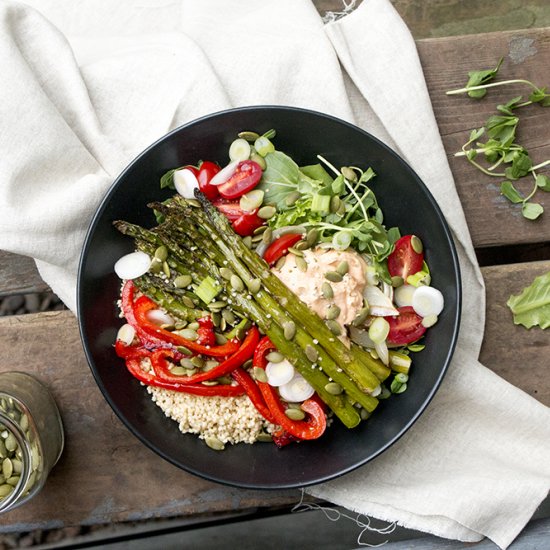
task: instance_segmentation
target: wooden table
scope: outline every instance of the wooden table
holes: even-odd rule
[[[34,528],[53,528],[68,525],[85,525],[178,516],[199,517],[203,515],[289,506],[298,500],[299,492],[295,490],[265,492],[232,488],[205,481],[175,468],[149,450],[127,431],[108,406],[92,378],[81,347],[76,320],[70,312],[62,311],[0,318],[0,370],[19,370],[33,372],[51,388],[62,412],[67,436],[66,450],[42,493],[29,504],[2,517],[0,531],[22,531]],[[526,78],[549,85],[547,67],[550,63],[550,29],[546,29],[417,41],[417,45],[429,87],[436,116],[487,286],[487,319],[481,361],[499,375],[545,404],[550,406],[550,377],[547,372],[550,355],[550,331],[530,330],[515,326],[505,303],[510,294],[517,293],[537,276],[550,270],[550,196],[540,193],[539,201],[549,210],[536,222],[523,220],[518,209],[501,196],[495,183],[453,155],[466,140],[470,130],[481,125],[493,111],[496,103],[516,95],[514,90],[493,91],[489,100],[476,102],[463,97],[448,97],[444,91],[463,85],[468,70],[493,66],[500,56],[506,57],[500,76]],[[42,291],[45,287],[30,260],[0,251],[0,295]],[[537,162],[550,158],[550,110],[532,106],[524,109],[519,138]]]

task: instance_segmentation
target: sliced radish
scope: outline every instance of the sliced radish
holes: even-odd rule
[[[145,253],[141,251],[137,251],[128,254],[122,257],[115,263],[114,268],[115,272],[119,278],[126,280],[134,279],[144,274],[149,270],[151,263],[151,258]]]
[[[287,383],[279,387],[279,392],[282,398],[288,402],[297,403],[302,402],[311,397],[314,393],[314,389],[299,373],[295,373],[294,377]]]
[[[198,180],[194,173],[190,169],[183,168],[174,172],[173,177],[174,184],[177,192],[183,197],[187,199],[191,199],[194,198],[194,190],[199,188]]]
[[[383,342],[375,343],[375,351],[376,351],[378,355],[380,360],[387,366],[389,365],[389,351],[387,345],[385,341],[381,341]]]
[[[398,307],[411,306],[413,297],[417,287],[408,284],[404,284],[394,290],[394,300]]]
[[[117,333],[117,340],[121,341],[129,347],[132,343],[136,333],[135,328],[129,324],[123,324],[119,329]]]
[[[363,295],[369,306],[369,313],[374,316],[397,316],[399,313],[392,303],[391,299],[387,296],[376,286],[366,286]]]
[[[240,161],[231,162],[216,174],[214,176],[209,183],[211,185],[218,186],[222,184],[227,182],[231,176],[235,173],[237,166]]]
[[[412,306],[416,313],[422,317],[434,315],[436,316],[440,314],[444,306],[444,299],[442,293],[438,290],[432,287],[426,286],[419,286],[414,293],[412,301]]]
[[[288,383],[292,380],[295,374],[295,370],[292,364],[287,360],[285,359],[279,362],[268,362],[265,370],[268,379],[268,383],[272,386],[278,387]]]
[[[249,143],[244,139],[238,138],[231,143],[229,150],[229,157],[231,161],[241,161],[249,159],[251,151],[251,147]]]
[[[160,309],[155,309],[148,311],[146,315],[148,319],[153,323],[159,326],[164,325],[173,325],[175,321],[174,318],[164,311]]]

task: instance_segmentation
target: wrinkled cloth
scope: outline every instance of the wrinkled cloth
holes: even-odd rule
[[[241,105],[291,105],[325,112],[356,124],[378,137],[405,158],[425,182],[447,218],[459,253],[464,293],[463,315],[456,353],[442,387],[420,420],[382,456],[346,476],[306,489],[309,493],[361,513],[448,538],[475,542],[486,536],[504,549],[518,535],[550,488],[550,410],[480,365],[478,358],[484,327],[484,288],[467,227],[436,124],[413,39],[388,0],[366,0],[354,11],[325,25],[310,0],[121,0],[115,3],[105,0],[29,0],[28,4],[0,1],[0,238],[0,248],[33,257],[43,278],[74,313],[76,306],[76,273],[84,236],[95,209],[118,173],[144,148],[170,130],[201,115]]]

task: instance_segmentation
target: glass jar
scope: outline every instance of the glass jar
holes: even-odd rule
[[[52,396],[46,387],[31,375],[19,372],[7,372],[0,375],[0,513],[6,512],[28,501],[41,490],[49,473],[61,455],[64,443],[63,427],[58,409]]]

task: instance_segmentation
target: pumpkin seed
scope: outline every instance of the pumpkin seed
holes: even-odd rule
[[[256,440],[256,441],[261,442],[272,442],[273,440],[271,435],[265,432],[261,432],[257,435]]]
[[[308,344],[305,349],[305,354],[308,359],[312,362],[318,361],[317,360],[319,355],[317,350],[312,346]]]
[[[303,420],[305,417],[305,412],[300,409],[291,408],[287,408],[285,411],[285,415],[292,420],[297,421]]]
[[[227,327],[227,323],[226,319],[222,317],[222,318],[220,321],[219,329],[223,332],[225,331]]]
[[[236,317],[234,313],[230,310],[225,308],[222,312],[222,316],[225,321],[230,325],[234,325],[236,321]]]
[[[305,250],[310,248],[310,245],[304,240],[300,240],[302,241],[298,241],[294,246],[295,249],[301,251]]]
[[[411,246],[413,249],[417,254],[421,254],[423,251],[423,244],[420,238],[415,235],[413,235],[410,242]]]
[[[295,256],[295,261],[296,265],[300,271],[305,272],[306,272],[308,268],[308,264],[304,258],[299,256]]]
[[[259,233],[261,234],[257,234],[251,237],[251,240],[252,244],[256,244],[262,241],[263,237],[263,232]]]
[[[313,228],[308,231],[308,232],[305,239],[310,248],[311,247],[314,246],[317,242],[319,236],[319,232],[317,229]]]
[[[227,338],[224,335],[216,332],[215,335],[215,340],[217,345],[222,345],[228,342]]]
[[[191,371],[195,371],[196,373],[196,369],[192,368],[193,369],[187,369],[183,367],[179,366],[176,366],[171,369],[171,374],[178,376],[182,376],[185,375],[189,376],[191,373]]]
[[[193,300],[188,296],[183,295],[181,298],[182,303],[188,308],[193,309],[195,308],[195,304]]]
[[[163,262],[167,260],[168,256],[168,250],[166,246],[165,245],[161,245],[155,250],[154,254],[154,258],[155,258],[161,262]]]
[[[11,459],[13,468],[13,473],[18,474],[19,474],[22,472],[22,468],[23,464],[21,460],[18,460],[17,458],[13,458]]]
[[[248,282],[248,287],[250,291],[252,294],[256,294],[260,291],[261,287],[261,280],[257,278],[253,279]]]
[[[246,141],[253,142],[261,136],[255,132],[251,131],[243,131],[238,133],[238,137],[242,139],[245,139]]]
[[[243,327],[241,327],[237,329],[236,334],[236,338],[240,341],[244,340],[245,336],[246,338],[247,331],[248,330]]]
[[[341,172],[345,179],[346,179],[351,182],[356,182],[357,180],[357,175],[355,171],[351,168],[346,166],[341,168]]]
[[[294,337],[296,333],[296,326],[294,322],[292,321],[288,321],[283,324],[283,326],[284,336],[286,340],[292,340]]]
[[[346,205],[342,200],[336,213],[341,216],[344,216],[346,212]]]
[[[186,328],[179,331],[178,332],[179,335],[185,339],[193,341],[197,340],[198,336],[197,332],[195,330]]]
[[[224,279],[229,280],[233,274],[233,273],[229,268],[223,267],[219,269],[220,273],[220,274]]]
[[[285,205],[289,207],[293,206],[301,196],[301,194],[299,191],[295,191],[290,193],[285,197]]]
[[[265,220],[272,218],[276,213],[276,209],[275,207],[271,205],[267,205],[260,208],[257,213],[258,217],[262,219],[267,219]]]
[[[2,484],[4,485],[0,485],[0,498],[4,498],[8,496],[14,489],[15,488],[8,484]]]
[[[209,387],[213,387],[218,385],[220,383],[216,380],[205,380],[200,383],[203,385]]]
[[[286,261],[286,255],[278,259],[276,263],[275,264],[275,268],[279,270],[281,270],[284,265],[285,265]]]
[[[325,315],[326,319],[333,320],[338,318],[341,312],[341,310],[337,305],[333,304],[332,304],[327,307]]]
[[[216,309],[220,309],[226,307],[227,305],[227,303],[225,301],[221,300],[211,302],[208,306],[209,308],[211,307]]]
[[[213,324],[216,328],[219,327],[221,319],[221,314],[218,312],[212,312],[211,315],[211,317]]]
[[[262,241],[263,243],[268,245],[269,244],[272,242],[272,238],[273,232],[271,229],[272,228],[268,228],[263,232],[262,237]]]
[[[175,278],[174,282],[174,286],[177,288],[184,288],[189,286],[192,282],[192,278],[190,275],[184,274],[185,275],[180,275]]]
[[[323,282],[322,286],[321,287],[321,291],[324,298],[328,300],[332,299],[334,297],[334,293],[332,288],[330,284],[327,282]]]
[[[264,383],[267,383],[268,379],[264,369],[263,369],[259,367],[253,367],[252,372],[253,377],[257,380]]]
[[[336,269],[336,271],[342,275],[344,275],[348,273],[349,269],[349,265],[347,261],[341,261]]]
[[[217,379],[220,384],[225,385],[231,385],[232,381],[232,378],[229,376],[222,376]]]
[[[334,320],[326,320],[326,324],[330,331],[336,336],[337,336],[341,335],[342,331],[341,325],[339,323]]]
[[[193,352],[187,348],[183,346],[178,346],[177,345],[176,350],[186,355],[193,355]]]
[[[149,272],[154,274],[159,273],[162,269],[162,264],[164,263],[156,258],[152,258],[154,259],[152,260],[149,268]]]
[[[330,204],[330,212],[333,213],[339,212],[338,211],[342,203],[341,198],[335,195],[331,197]]]
[[[263,234],[263,232],[269,227],[266,225],[262,225],[253,230],[253,235]]]
[[[20,479],[20,476],[16,475],[18,476],[13,476],[7,479],[6,482],[8,484],[12,486],[13,487],[17,486],[18,483]]]
[[[225,446],[223,442],[216,437],[212,436],[207,436],[209,437],[205,437],[205,442],[207,446],[214,450],[219,451],[224,450]]]
[[[288,252],[293,254],[294,255],[299,257],[303,257],[304,255],[302,251],[297,249],[294,247],[289,247],[288,250]]]
[[[353,320],[352,323],[353,326],[359,326],[363,324],[366,320],[369,314],[369,308],[367,307],[363,307],[357,314]]]
[[[255,151],[251,153],[250,158],[253,161],[260,165],[261,169],[264,170],[267,168],[267,163],[265,159],[259,154]]]
[[[403,285],[404,283],[404,281],[402,277],[398,276],[393,276],[392,278],[391,276],[391,281],[392,287],[397,288]]]
[[[12,462],[10,458],[5,458],[2,463],[2,472],[3,476],[7,479],[12,476],[13,472],[13,466]]]
[[[165,260],[162,264],[162,268],[164,275],[168,278],[170,278],[171,274],[170,268],[167,262]]]
[[[230,279],[230,284],[233,289],[238,292],[242,292],[244,289],[244,284],[241,278],[234,274],[233,274]]]
[[[190,359],[190,360],[193,367],[201,368],[204,366],[205,360],[200,356],[195,356]]]
[[[243,369],[247,370],[251,367],[253,363],[252,359],[250,359],[246,361],[242,364]]]
[[[200,327],[199,323],[195,321],[190,323],[187,326],[187,328],[194,330],[198,330]]]
[[[10,432],[5,440],[5,446],[8,451],[12,452],[16,450],[18,446],[15,436],[11,433]]]
[[[259,189],[255,189],[241,196],[239,201],[239,205],[242,210],[246,212],[251,212],[257,208],[259,208],[263,201],[264,197],[264,191]]]
[[[330,394],[333,395],[338,395],[342,394],[343,389],[341,385],[335,382],[328,382],[324,387],[325,391]]]
[[[242,239],[243,240],[243,244],[249,249],[253,248],[252,247],[252,238],[249,236],[247,236]]]
[[[280,353],[275,351],[272,351],[265,356],[268,361],[274,363],[278,363],[284,360],[284,356]]]
[[[343,279],[343,275],[340,273],[336,271],[327,271],[329,272],[325,273],[325,278],[330,281],[333,282],[341,282]]]
[[[207,360],[204,365],[203,370],[204,372],[208,372],[219,365],[218,361],[212,360]]]
[[[2,439],[0,439],[0,458],[5,458],[8,456],[8,452]]]
[[[196,367],[196,366],[193,362],[192,358],[189,358],[185,357],[179,360],[181,361],[179,362],[180,366],[186,369],[192,369]]]

